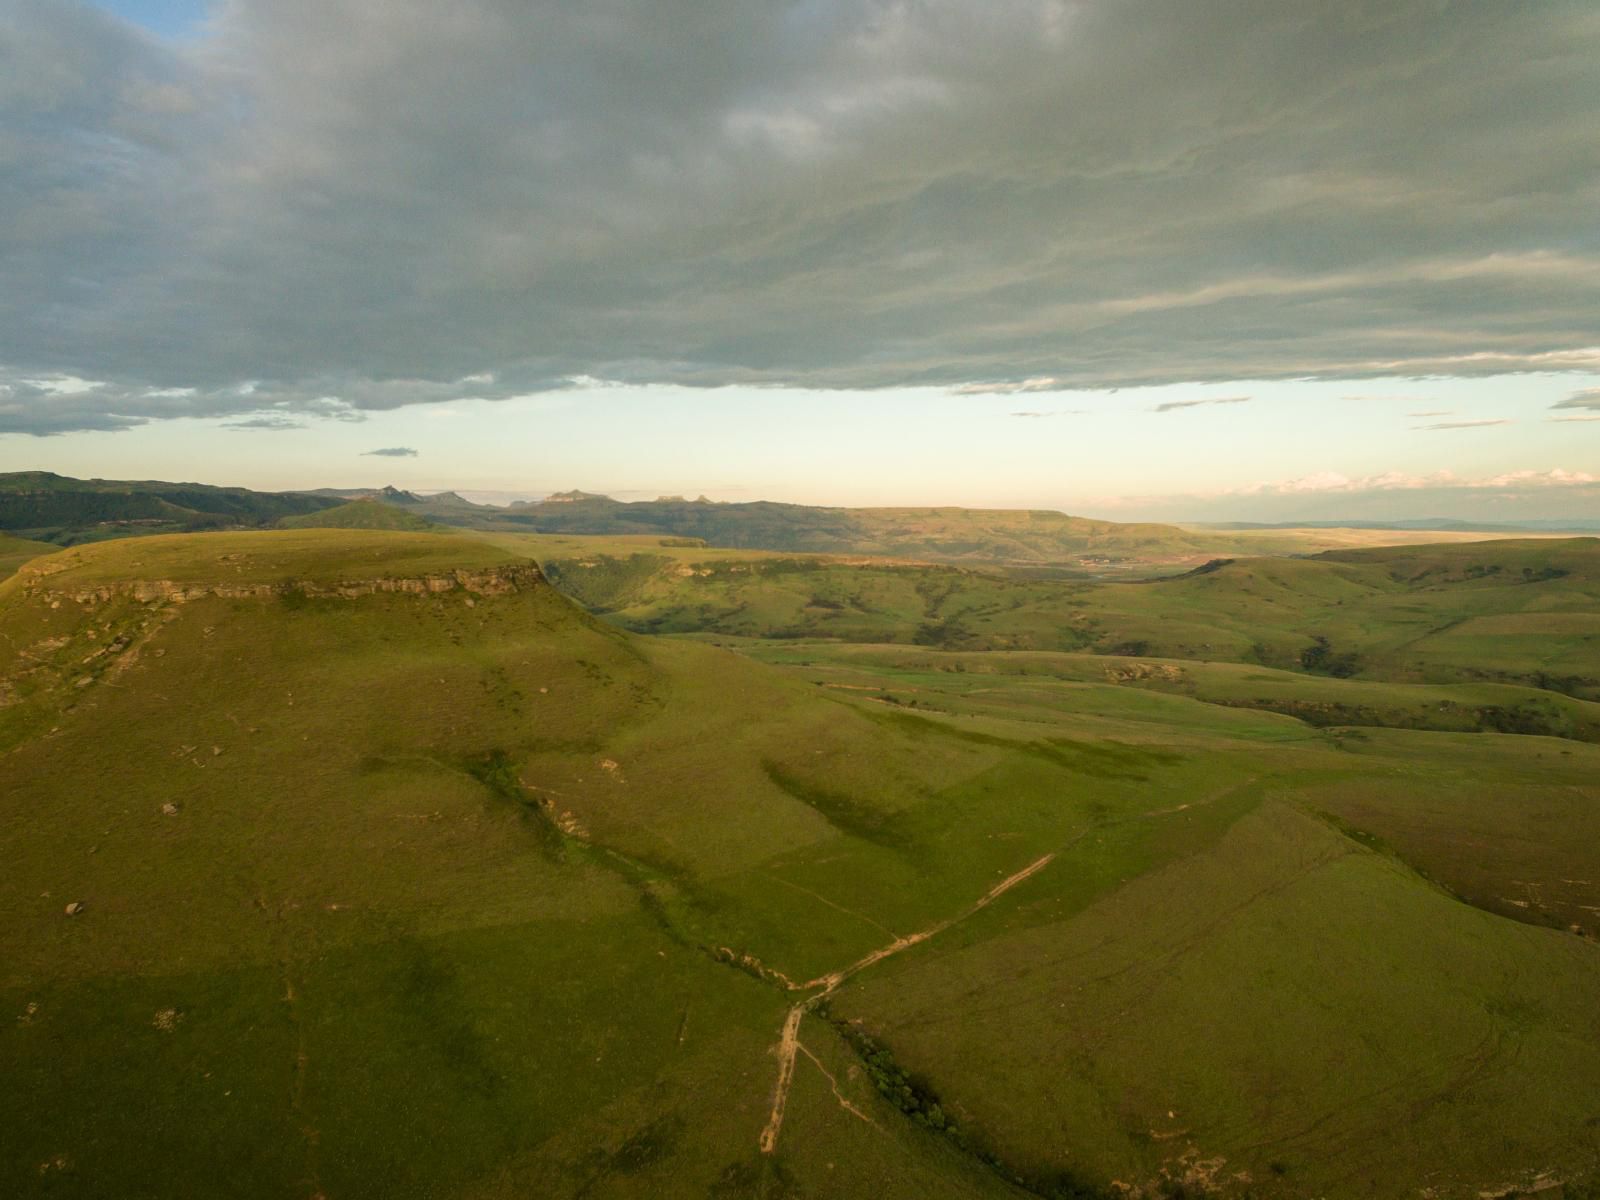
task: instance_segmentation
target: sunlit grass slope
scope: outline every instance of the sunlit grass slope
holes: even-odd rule
[[[1311,746],[1337,747],[1337,758],[1296,772],[1295,795],[1309,810],[1342,823],[1362,843],[1387,845],[1419,870],[1475,905],[1524,921],[1600,936],[1600,747],[1573,739],[1596,706],[1569,698],[1495,685],[1405,685],[1315,678],[1230,664],[1023,652],[955,653],[912,647],[752,642],[743,651],[789,669],[825,689],[918,714],[1002,718],[1021,723],[1071,722],[1126,741],[1160,740],[1172,748],[1218,748],[1231,739],[1276,744],[1296,752],[1290,761],[1308,763]],[[1556,728],[1566,736],[1499,736],[1494,723],[1534,702],[1572,724]]]
[[[114,542],[38,559],[0,587],[0,810],[8,867],[0,876],[0,1194],[24,1196],[628,1197],[1104,1195],[1114,1177],[1146,1191],[1218,1157],[1212,1180],[1235,1196],[1468,1196],[1503,1183],[1591,1172],[1600,1065],[1600,959],[1593,940],[1492,915],[1441,890],[1495,892],[1511,871],[1590,871],[1590,846],[1473,860],[1474,829],[1536,840],[1540,805],[1591,803],[1600,749],[1570,739],[1316,729],[1289,716],[1108,682],[966,674],[917,663],[778,669],[709,645],[634,636],[583,613],[513,550],[446,534],[307,530]],[[1425,1145],[1376,1135],[1342,1168],[1350,1137],[1415,1125]],[[1420,805],[1411,788],[1455,769]]]
[[[1142,583],[1092,583],[1030,578],[1022,574],[936,565],[817,557],[730,558],[726,553],[601,545],[592,549],[532,546],[559,587],[617,624],[640,632],[709,633],[762,638],[829,638],[854,642],[910,642],[948,649],[1086,651],[1102,654],[1242,662],[1331,676],[1411,682],[1499,682],[1559,691],[1581,699],[1600,700],[1600,539],[1578,537],[1336,552],[1309,559],[1254,558],[1223,562],[1184,576]]]
[[[1526,686],[1492,683],[1405,683],[1330,676],[1237,663],[1034,651],[949,651],[913,646],[856,645],[809,641],[730,641],[752,656],[767,662],[863,669],[885,677],[905,676],[911,689],[905,699],[916,700],[917,677],[931,673],[943,688],[955,687],[948,674],[969,675],[963,686],[972,693],[993,692],[986,678],[995,675],[1023,677],[1039,685],[1052,681],[1124,687],[1148,693],[1188,697],[1218,706],[1283,713],[1316,726],[1368,726],[1462,732],[1525,733],[1600,742],[1600,703]]]
[[[771,1055],[788,997],[760,961],[798,980],[876,947],[889,919],[912,926],[1083,821],[1084,805],[1051,803],[1096,755],[898,729],[724,651],[638,642],[585,616],[510,554],[450,537],[320,531],[145,540],[70,551],[41,563],[0,592],[7,869],[0,881],[4,1065],[4,1194],[159,1195],[741,1194],[791,1186],[959,1196],[1003,1193],[993,1172],[881,1109],[865,1145],[849,1111],[796,1095],[795,1134],[772,1156],[757,1149],[774,1085]],[[996,771],[1020,788],[1018,841],[962,850]],[[848,1077],[847,1051],[821,1037],[814,1046],[865,1110],[883,1102]]]
[[[1427,681],[1490,679],[1554,687],[1591,700],[1600,694],[1600,538],[1579,538],[1333,552],[1306,560],[1253,559],[1224,564],[1216,570],[1138,587],[1105,587],[1086,597],[1086,616],[1123,645],[1150,654],[1192,658],[1229,658],[1367,677]]]
[[[996,1152],[1044,1176],[1056,1162],[1053,1146],[1070,1145],[1079,1170],[1132,1182],[1158,1174],[1196,1195],[1208,1190],[1290,1196],[1457,1194],[1473,1178],[1490,1190],[1531,1187],[1543,1170],[1563,1160],[1593,1161],[1595,1100],[1600,1088],[1600,1012],[1593,1002],[1597,965],[1593,946],[1556,932],[1518,926],[1458,904],[1385,855],[1353,844],[1313,816],[1268,799],[1206,851],[1137,879],[1077,914],[1053,917],[1047,872],[1028,893],[1039,923],[962,947],[904,957],[848,989],[833,1003],[836,1017],[860,1022],[912,1072],[940,1083],[940,1102],[959,1119],[997,1132]]]
[[[278,524],[281,528],[304,529],[321,528],[420,531],[440,531],[440,527],[424,518],[397,506],[372,500],[354,500],[347,503],[316,512],[283,518]]]

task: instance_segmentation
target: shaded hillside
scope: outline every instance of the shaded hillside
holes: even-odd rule
[[[58,547],[46,543],[15,537],[0,532],[0,580],[6,578],[25,562],[39,555],[55,551]]]
[[[298,530],[152,538],[74,548],[30,563],[0,586],[0,821],[10,833],[0,887],[0,1096],[0,1193],[10,1196],[671,1197],[883,1196],[884,1200],[1109,1196],[1113,1178],[1149,1195],[1386,1197],[1426,1189],[1442,1200],[1593,1171],[1592,1097],[1600,1092],[1600,959],[1589,939],[1509,921],[1457,900],[1412,868],[1419,863],[1476,899],[1555,874],[1600,879],[1592,836],[1553,845],[1540,814],[1594,804],[1600,749],[1547,739],[1382,732],[1362,742],[1281,716],[1116,686],[939,671],[948,686],[770,667],[707,645],[631,636],[580,611],[513,550],[452,534]]]
[[[66,545],[84,541],[141,534],[247,527],[268,527],[285,517],[311,513],[335,506],[336,500],[295,493],[272,493],[208,485],[151,481],[76,480],[46,472],[0,473],[0,529],[40,540]]]

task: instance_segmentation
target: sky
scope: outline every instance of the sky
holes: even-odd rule
[[[1124,520],[1600,519],[1600,11],[1588,0],[1501,5],[1430,0],[983,0],[612,0],[580,5],[518,0],[0,0],[0,469],[286,487],[383,485],[510,498],[577,486],[630,499],[666,494],[824,503],[1051,507]]]

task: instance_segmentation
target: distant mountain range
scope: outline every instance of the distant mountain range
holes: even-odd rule
[[[372,491],[324,489],[314,494],[331,499],[367,499],[397,506],[441,524],[496,531],[580,535],[636,535],[696,539],[715,547],[786,552],[849,554],[988,563],[1106,565],[1118,562],[1186,561],[1239,550],[1237,539],[1160,524],[1099,521],[1050,510],[990,510],[949,507],[853,508],[810,506],[763,501],[732,503],[668,496],[651,501],[625,502],[577,490],[555,493],[539,502],[517,502],[505,507],[473,504],[452,492],[424,496],[391,487]]]
[[[0,530],[62,545],[139,534],[273,526],[282,519],[334,507],[339,500],[301,493],[258,492],[250,489],[158,481],[81,480],[41,471],[0,474]]]
[[[1133,568],[1193,566],[1210,557],[1308,553],[1353,544],[1350,539],[1304,533],[1307,528],[1371,530],[1369,541],[1412,541],[1437,532],[1442,540],[1480,534],[1600,530],[1551,522],[1496,527],[1449,520],[1380,523],[1192,526],[1095,520],[1050,510],[998,510],[949,507],[854,508],[810,506],[765,501],[728,503],[678,497],[632,502],[575,490],[503,506],[472,503],[452,491],[424,495],[394,487],[278,492],[156,481],[78,480],[46,472],[0,474],[0,531],[59,545],[141,534],[293,525],[417,529],[430,523],[484,531],[696,539],[714,547],[798,553],[845,554],[1105,572]]]

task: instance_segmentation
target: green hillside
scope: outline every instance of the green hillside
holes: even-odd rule
[[[1224,564],[1216,570],[1135,588],[1102,589],[1087,596],[1087,619],[1098,622],[1100,641],[1114,639],[1144,653],[1251,661],[1336,675],[1415,681],[1492,680],[1547,688],[1593,700],[1600,694],[1600,538],[1575,538],[1333,552],[1308,560],[1250,560]]]
[[[1332,552],[1310,559],[1225,560],[1186,575],[1152,582],[1118,583],[1041,580],[1020,572],[831,557],[743,556],[651,546],[529,540],[526,544],[561,589],[621,626],[642,632],[913,643],[960,650],[1046,650],[1248,663],[1318,675],[1404,682],[1496,682],[1600,699],[1600,538],[1573,538]]]
[[[359,499],[316,512],[281,519],[278,523],[281,528],[309,529],[316,528],[419,531],[438,530],[439,525],[396,506],[369,499]]]
[[[1600,748],[1574,739],[1328,727],[1217,699],[1250,681],[1207,676],[1190,693],[1132,681],[1073,677],[1087,656],[1029,658],[764,641],[783,668],[684,639],[639,638],[582,612],[509,546],[427,533],[301,530],[152,538],[86,546],[32,561],[0,587],[0,819],[9,833],[0,893],[0,1062],[0,1194],[23,1196],[792,1196],[977,1197],[1139,1195],[1462,1197],[1594,1173],[1600,1069],[1600,958],[1591,935],[1599,881]]]
[[[146,481],[78,480],[40,471],[0,473],[0,530],[63,545],[108,538],[179,531],[270,526],[283,517],[311,513],[336,505],[337,500],[294,493],[268,493],[199,484]]]
[[[15,537],[0,532],[0,581],[9,576],[25,562],[42,554],[53,552],[57,547],[46,543]]]

